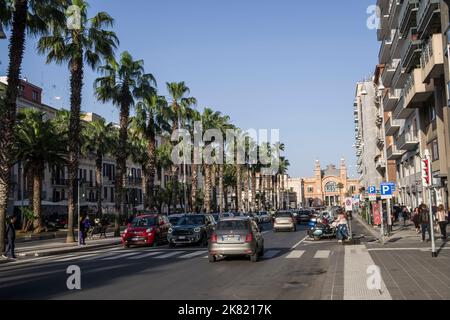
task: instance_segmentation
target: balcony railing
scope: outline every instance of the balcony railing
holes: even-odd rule
[[[399,89],[403,89],[406,79],[408,74],[407,74],[402,66],[402,63],[399,63],[397,67],[392,81],[391,88]]]
[[[424,34],[431,33],[435,31],[440,30],[441,26],[440,15],[440,0],[421,0],[419,4],[417,15],[417,23],[418,31]]]
[[[423,41],[418,38],[417,30],[415,28],[411,28],[406,38],[405,43],[402,54],[401,53],[402,59],[402,66],[405,71],[408,72],[412,69],[420,66],[420,59]]]
[[[390,117],[386,122],[385,124],[385,128],[386,136],[393,136],[398,132],[400,128],[400,123],[399,125],[398,120],[395,120]]]
[[[404,108],[414,108],[420,106],[420,104],[428,99],[432,94],[434,90],[434,86],[431,84],[423,83],[422,74],[422,69],[414,69],[409,75],[404,90],[405,104]]]
[[[438,33],[439,34],[433,34],[424,44],[422,48],[421,61],[422,74],[422,78],[424,82],[429,82],[430,78],[435,78],[443,74],[444,70],[444,55],[442,34]]]
[[[397,141],[398,148],[401,150],[411,151],[415,150],[418,146],[419,145],[419,141],[417,135],[414,135],[409,132],[403,132],[399,137]]]
[[[415,27],[416,21],[416,16],[418,9],[419,4],[419,0],[404,0],[399,14],[399,25],[400,31],[402,35],[405,35],[410,28]]]
[[[395,59],[388,63],[387,63],[381,75],[382,82],[385,87],[391,87],[392,81],[395,74],[395,72],[400,61],[399,59]]]
[[[387,168],[386,167],[386,161],[385,159],[380,157],[376,161],[376,167],[378,170],[383,169]]]
[[[393,145],[389,146],[386,151],[387,155],[387,159],[390,160],[397,160],[401,158],[404,153],[405,152],[399,151],[394,143]]]
[[[405,100],[403,94],[402,95],[398,102],[396,107],[393,112],[393,118],[396,119],[405,119],[409,117],[414,111],[414,109],[410,108],[405,108]]]
[[[389,63],[388,62],[390,57],[391,45],[392,45],[396,30],[392,29],[391,32],[390,31],[382,42],[379,53],[379,62],[383,64]]]
[[[397,27],[400,10],[401,5],[400,0],[390,0],[389,5],[389,25],[391,29]]]
[[[401,93],[401,89],[393,89],[391,88],[385,95],[383,102],[384,111],[393,111],[400,97]]]

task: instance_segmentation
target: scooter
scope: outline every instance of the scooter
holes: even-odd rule
[[[316,241],[318,241],[324,238],[335,238],[336,236],[336,228],[322,223],[317,223],[315,227],[311,228],[308,232],[309,236],[315,240]]]

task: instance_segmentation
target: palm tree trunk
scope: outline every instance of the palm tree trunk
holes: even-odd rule
[[[222,214],[224,209],[224,201],[223,178],[223,164],[219,164],[218,181],[218,197],[219,213]]]
[[[75,206],[74,191],[79,182],[77,178],[78,174],[80,146],[80,119],[83,81],[83,60],[81,52],[79,58],[71,63],[70,69],[71,75],[70,79],[71,91],[71,111],[69,125],[69,150],[68,173],[69,180],[68,197],[68,230],[66,242],[69,243],[75,242],[74,233],[74,220]]]
[[[248,167],[246,166],[244,169],[244,197],[245,201],[244,206],[244,211],[247,212],[249,211],[249,206],[248,208],[249,200],[249,179],[250,179]]]
[[[103,159],[103,155],[101,152],[97,151],[96,164],[96,174],[95,172],[96,178],[95,185],[96,189],[97,209],[97,217],[102,217],[103,212],[102,211],[102,186],[103,188],[102,179],[102,171]]]
[[[224,209],[225,211],[229,211],[228,200],[228,187],[225,187],[224,190]]]
[[[39,233],[43,231],[42,220],[41,200],[42,190],[42,171],[43,166],[37,165],[33,167],[33,213],[34,217],[33,226],[33,233]]]
[[[205,164],[205,176],[204,180],[205,182],[204,199],[205,213],[210,213],[211,211],[211,165]]]
[[[237,164],[236,167],[236,188],[237,206],[237,210],[238,212],[242,212],[242,188],[241,173],[241,169],[239,164]]]
[[[251,173],[251,188],[252,198],[251,211],[254,212],[256,211],[256,174],[255,170],[252,170]]]
[[[0,200],[0,252],[3,252],[5,248],[5,229],[8,201],[10,189],[10,183],[11,169],[13,160],[14,128],[16,116],[16,102],[18,94],[20,70],[22,63],[25,45],[25,33],[28,5],[28,0],[15,0],[15,9],[13,14],[12,33],[9,48],[8,84],[6,91],[5,105],[0,105]]]
[[[147,170],[148,175],[148,179],[146,179],[146,184],[147,184],[145,197],[148,205],[148,209],[152,209],[155,207],[154,194],[154,185],[156,173],[156,159],[155,146],[156,144],[155,139],[153,136],[149,138],[147,150],[148,154],[148,166]]]
[[[198,179],[198,166],[197,164],[193,164],[192,167],[192,183],[191,196],[192,208],[192,212],[197,213],[198,213],[197,202]]]
[[[128,95],[124,94],[124,98],[121,104],[120,113],[119,147],[117,151],[116,160],[117,165],[115,186],[116,188],[116,193],[115,204],[116,214],[115,225],[114,230],[115,236],[120,236],[119,216],[125,217],[125,188],[126,170],[127,150],[128,131],[129,117],[130,105]],[[128,88],[124,88],[124,92],[128,92]]]

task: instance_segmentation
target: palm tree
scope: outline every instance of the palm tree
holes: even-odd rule
[[[134,106],[136,100],[151,92],[155,92],[156,81],[152,75],[144,73],[144,60],[134,60],[130,53],[126,51],[122,53],[119,63],[112,58],[108,59],[107,64],[98,68],[104,76],[96,79],[94,85],[97,98],[104,103],[109,101],[120,108],[120,121],[119,140],[116,155],[117,170],[116,173],[116,214],[124,216],[125,204],[124,184],[126,176],[126,161],[128,156],[127,145],[130,108]],[[119,222],[116,218],[115,229],[115,234],[119,236]]]
[[[97,216],[102,217],[102,190],[103,186],[102,177],[103,157],[112,151],[114,143],[113,138],[113,126],[110,122],[108,125],[104,119],[99,119],[88,123],[83,131],[83,139],[84,141],[82,149],[82,153],[86,155],[90,153],[95,155],[95,183],[97,206]]]
[[[75,203],[74,196],[74,189],[77,182],[77,178],[81,145],[81,112],[82,94],[84,71],[84,62],[93,69],[99,66],[102,60],[109,59],[114,56],[114,50],[118,44],[118,40],[114,32],[106,29],[112,27],[114,22],[113,18],[105,12],[99,12],[93,18],[88,18],[88,3],[84,0],[72,0],[71,3],[79,8],[80,17],[80,23],[79,28],[54,27],[52,35],[43,37],[38,41],[38,52],[47,55],[47,63],[55,62],[57,64],[68,63],[70,74],[70,85],[71,89],[70,106],[71,115],[69,129],[69,143],[68,147],[69,151],[68,170],[69,181],[68,196],[68,227],[67,242],[74,242],[74,234],[73,232]]]
[[[198,178],[199,166],[198,162],[201,160],[196,158],[200,153],[200,146],[194,145],[193,150],[192,158],[194,160],[191,166],[192,169],[191,174],[191,191],[190,195],[191,199],[191,213],[198,213],[199,209],[197,201],[198,197]],[[202,114],[196,110],[191,110],[190,121],[186,124],[192,138],[196,134],[195,129],[195,122],[198,122],[202,120]]]
[[[167,103],[164,97],[156,95],[156,93],[151,93],[145,96],[136,106],[136,115],[132,118],[131,123],[133,138],[144,140],[147,154],[147,161],[142,164],[143,168],[145,184],[144,192],[145,198],[144,202],[146,209],[151,209],[155,206],[154,197],[154,184],[156,173],[156,137],[166,131],[171,130],[168,121],[168,114]]]
[[[191,113],[191,106],[195,106],[197,104],[197,100],[192,97],[188,97],[190,93],[190,89],[186,86],[185,82],[173,82],[169,83],[166,83],[167,90],[169,94],[169,105],[171,109],[172,135],[180,126],[185,127],[182,123]],[[176,164],[172,164],[171,174],[174,187],[174,204],[175,210],[177,206],[178,192],[178,167]]]
[[[284,178],[288,171],[290,164],[289,160],[284,157],[280,157],[279,167],[278,172],[279,177],[280,175],[280,185],[279,185],[281,192],[281,194],[285,195],[283,194],[286,192],[284,184],[285,180]],[[285,199],[280,199],[281,204],[283,205]],[[285,205],[289,206],[289,202]],[[281,208],[284,209],[284,208],[285,207]]]
[[[60,165],[65,162],[66,149],[65,146],[67,142],[62,135],[58,135],[52,122],[45,120],[45,113],[31,109],[25,109],[19,113],[16,129],[16,160],[24,163],[25,172],[30,172],[33,178],[33,200],[34,232],[38,233],[43,230],[41,212],[42,180],[45,166]]]
[[[64,24],[65,20],[65,15],[62,9],[67,1],[61,0],[44,0],[40,1],[22,0],[0,0],[0,23],[11,29],[11,34],[8,53],[9,61],[7,72],[8,83],[5,94],[5,99],[0,102],[0,149],[2,153],[0,157],[0,251],[4,251],[5,223],[10,185],[10,178],[12,165],[14,157],[14,128],[16,121],[16,117],[17,107],[16,103],[19,92],[20,76],[25,47],[26,34],[37,35],[46,34],[51,25],[56,26]]]
[[[159,180],[161,181],[161,185],[157,189],[155,193],[157,198],[164,200],[164,204],[167,204],[169,212],[170,214],[170,207],[173,199],[172,194],[172,189],[173,187],[172,182],[165,181],[165,177],[163,176],[163,172],[170,169],[172,165],[171,156],[172,150],[172,146],[170,142],[165,142],[156,148],[156,164],[157,172],[161,175]],[[169,193],[170,197],[167,197],[167,193]]]

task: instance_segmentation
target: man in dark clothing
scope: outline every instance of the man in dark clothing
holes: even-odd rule
[[[9,221],[9,222],[6,227],[6,231],[5,233],[7,241],[7,244],[5,253],[3,256],[4,258],[8,258],[10,254],[11,258],[16,259],[15,252],[14,253],[15,248],[15,244],[16,234],[15,226],[16,218],[13,216]]]
[[[431,234],[430,223],[429,210],[426,205],[422,204],[420,207],[419,221],[421,225],[422,237],[422,242],[425,242],[426,234],[427,230],[429,237],[429,241],[431,241]]]

